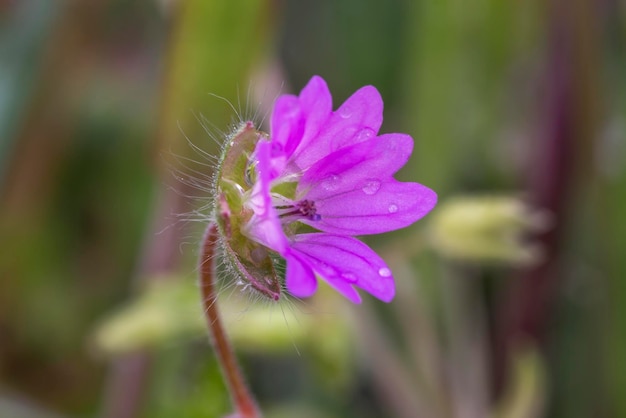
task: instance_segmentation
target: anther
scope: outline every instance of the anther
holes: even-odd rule
[[[297,216],[304,217],[310,220],[314,221],[318,221],[322,218],[317,212],[314,201],[305,199],[292,205],[282,206],[277,206],[275,207],[283,212],[279,214],[279,218],[284,218],[290,216]]]
[[[297,206],[301,214],[310,220],[317,221],[321,219],[320,215],[316,213],[317,211],[315,206],[315,202],[310,200],[304,200],[299,202],[298,202]]]

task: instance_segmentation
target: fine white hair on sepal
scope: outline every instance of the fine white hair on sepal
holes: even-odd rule
[[[243,124],[250,122],[259,127],[263,125],[271,110],[271,106],[277,97],[267,100],[267,92],[263,92],[261,98],[253,105],[254,95],[254,85],[251,82],[243,98],[237,85],[237,104],[222,96],[212,93],[207,94],[212,97],[223,102],[232,111],[233,115],[230,123],[225,130],[214,123],[202,112],[190,111],[195,119],[196,127],[201,127],[202,137],[191,137],[185,131],[191,129],[178,123],[178,130],[184,138],[189,151],[189,155],[180,155],[171,150],[164,156],[176,185],[169,188],[190,201],[191,211],[175,214],[176,219],[183,222],[208,222],[215,207],[217,180],[214,174],[219,166],[227,145]],[[269,105],[264,104],[269,101]]]
[[[175,184],[169,188],[186,200],[189,210],[171,214],[174,224],[181,228],[198,223],[205,226],[212,222],[218,223],[220,217],[219,184],[220,180],[218,176],[227,152],[238,135],[247,127],[259,128],[266,123],[272,110],[273,105],[279,93],[267,100],[267,91],[263,92],[261,99],[253,104],[253,97],[258,97],[250,84],[242,104],[242,96],[238,91],[236,104],[224,97],[211,93],[210,96],[224,102],[233,113],[233,118],[227,130],[219,127],[204,114],[196,111],[191,113],[197,124],[193,135],[186,132],[191,130],[189,126],[177,125],[186,142],[188,150],[181,155],[170,151],[167,160]],[[288,304],[288,310],[292,311],[296,301],[287,300],[284,279],[284,264],[273,264],[281,266],[272,273],[274,280],[264,274],[253,278],[245,266],[233,259],[233,249],[226,250],[228,244],[225,237],[220,237],[215,257],[215,279],[220,297],[235,297],[245,300],[248,305],[275,305],[284,299]],[[198,228],[191,228],[194,232],[183,241],[180,246],[192,245],[196,249],[202,233]]]

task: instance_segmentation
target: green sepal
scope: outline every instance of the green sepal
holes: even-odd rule
[[[282,287],[283,279],[278,275],[274,262],[272,250],[249,238],[244,232],[245,226],[253,215],[253,211],[244,204],[249,199],[256,180],[255,163],[253,156],[256,145],[261,138],[267,137],[266,133],[256,130],[252,122],[245,122],[228,139],[221,156],[217,172],[215,213],[228,270],[238,275],[240,280],[264,296],[274,300],[279,300]]]

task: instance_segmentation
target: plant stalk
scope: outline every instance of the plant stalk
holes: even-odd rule
[[[214,279],[214,264],[213,260],[215,255],[218,236],[216,223],[210,223],[204,235],[201,251],[199,270],[203,306],[214,350],[233,403],[237,413],[231,418],[261,418],[261,414],[252,395],[246,385],[236,358],[221,321],[217,307],[217,296]]]

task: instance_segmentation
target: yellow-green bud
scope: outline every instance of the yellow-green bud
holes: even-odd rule
[[[533,264],[542,258],[542,247],[535,242],[528,240],[530,233],[545,230],[549,225],[549,216],[543,211],[532,209],[521,200],[513,196],[469,196],[452,198],[439,205],[430,220],[430,237],[433,247],[443,256],[447,258],[482,263],[508,263],[526,265]]]

